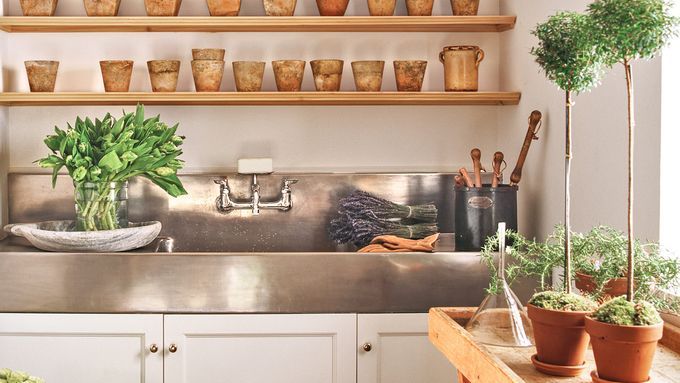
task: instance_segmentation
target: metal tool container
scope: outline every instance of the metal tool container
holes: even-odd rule
[[[479,251],[484,244],[487,237],[494,235],[499,222],[505,222],[507,229],[517,230],[517,187],[504,185],[493,188],[485,184],[482,188],[469,187],[459,187],[454,189],[455,229],[455,251]]]

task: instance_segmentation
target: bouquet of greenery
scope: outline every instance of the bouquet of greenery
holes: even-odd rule
[[[53,169],[52,182],[54,187],[58,173],[64,167],[73,180],[76,191],[76,214],[77,229],[86,231],[115,229],[126,226],[125,199],[120,192],[125,193],[127,179],[137,176],[146,177],[174,197],[187,194],[175,172],[183,167],[183,161],[178,158],[183,152],[179,147],[183,143],[184,137],[175,135],[178,125],[171,127],[160,121],[160,116],[145,119],[143,105],[138,105],[134,113],[129,113],[118,119],[108,114],[101,119],[77,118],[74,126],[69,125],[65,131],[55,127],[55,134],[47,137],[44,142],[53,153],[37,161],[41,167]]]
[[[0,383],[44,383],[44,380],[40,378],[32,376],[26,373],[19,371],[14,371],[7,368],[0,368]]]

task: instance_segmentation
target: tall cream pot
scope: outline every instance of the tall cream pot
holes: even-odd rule
[[[478,70],[480,62],[484,59],[484,52],[479,46],[447,46],[440,52],[439,59],[444,64],[445,80],[445,91],[478,91]]]

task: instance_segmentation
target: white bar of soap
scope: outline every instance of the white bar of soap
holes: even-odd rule
[[[269,174],[273,172],[273,162],[271,158],[248,158],[244,159],[238,159],[238,173],[243,174]]]

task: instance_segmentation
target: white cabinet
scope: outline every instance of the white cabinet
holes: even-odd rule
[[[163,315],[141,315],[55,314],[0,314],[0,367],[22,370],[43,378],[50,383],[96,382],[101,383],[163,383],[163,364],[162,348],[163,336]],[[150,351],[151,344],[156,344],[159,349],[155,354]]]
[[[165,315],[165,349],[175,351],[165,353],[165,383],[223,382],[256,383],[272,382],[283,383],[354,383],[356,379],[356,314],[307,314],[291,315],[283,314],[249,315]]]
[[[357,383],[412,383],[416,382],[429,383],[450,383],[456,381],[456,370],[436,348],[429,342],[428,333],[427,314],[359,314],[358,319],[358,332]]]

